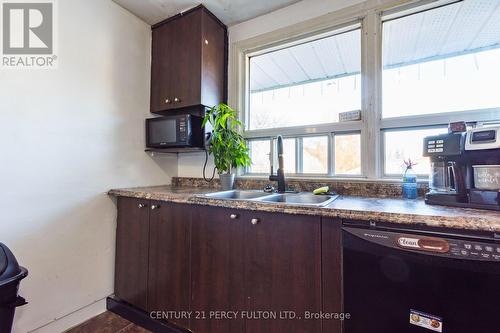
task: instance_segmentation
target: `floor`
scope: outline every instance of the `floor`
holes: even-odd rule
[[[111,312],[105,312],[65,332],[66,333],[151,333],[151,332],[138,326],[123,318]]]

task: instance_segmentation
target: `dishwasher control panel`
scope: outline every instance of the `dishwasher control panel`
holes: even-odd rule
[[[344,227],[343,230],[351,234],[370,242],[393,248],[412,252],[445,257],[461,259],[485,261],[500,262],[500,244],[493,241],[490,243],[472,239],[470,240],[437,236],[433,235],[412,234],[389,231]]]
[[[500,261],[500,244],[487,243],[471,241],[467,241],[451,239],[448,242],[450,246],[450,250],[449,252],[451,256],[464,258],[475,259],[490,261]]]

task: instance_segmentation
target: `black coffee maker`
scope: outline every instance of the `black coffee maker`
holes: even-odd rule
[[[467,194],[465,180],[466,171],[464,154],[465,140],[465,133],[448,133],[424,138],[424,151],[423,155],[430,158],[431,169],[429,176],[429,191],[425,197],[425,202],[429,204],[448,205],[455,205],[467,202]]]
[[[496,210],[500,210],[500,126],[474,128],[462,133],[451,133],[424,138],[424,156],[430,157],[431,169],[429,180],[429,191],[425,197],[425,203],[430,204]]]

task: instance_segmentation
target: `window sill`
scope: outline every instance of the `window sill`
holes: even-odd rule
[[[328,177],[320,176],[316,177],[306,176],[302,177],[298,176],[286,176],[286,180],[297,181],[301,181],[322,182],[320,181],[329,182],[341,182],[364,183],[380,183],[385,184],[398,183],[402,183],[402,179],[398,178],[385,178],[371,179],[360,177]],[[270,177],[267,175],[261,175],[263,176],[255,175],[238,175],[235,179],[248,180],[266,180]],[[427,184],[429,179],[418,179],[417,182],[419,184]]]

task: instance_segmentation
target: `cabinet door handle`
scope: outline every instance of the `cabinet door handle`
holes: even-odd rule
[[[167,98],[166,100],[165,98],[165,104],[171,104],[171,100]]]
[[[176,103],[182,102],[181,101],[179,98],[175,97],[174,100],[175,104]]]
[[[254,218],[252,220],[251,218],[251,223],[252,225],[256,225],[261,221],[257,218]]]
[[[138,203],[138,208],[140,208],[141,209],[146,207],[148,205],[141,203],[139,205]]]
[[[160,209],[161,206],[159,205],[152,205],[151,208],[151,210]]]
[[[232,219],[233,220],[238,218],[238,215],[236,214],[230,214],[230,219]]]

